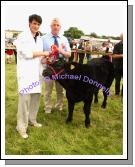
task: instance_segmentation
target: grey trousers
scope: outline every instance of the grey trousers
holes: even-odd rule
[[[17,127],[16,127],[18,131],[25,132],[27,131],[28,124],[29,120],[31,123],[36,123],[36,119],[38,110],[39,109],[40,95],[42,94],[38,93],[34,93],[32,94],[19,94],[18,110],[17,115]]]
[[[45,112],[50,112],[52,108],[52,101],[51,97],[54,83],[55,83],[56,92],[57,98],[55,107],[59,109],[62,109],[63,107],[63,87],[56,81],[51,80],[47,82],[45,82]]]

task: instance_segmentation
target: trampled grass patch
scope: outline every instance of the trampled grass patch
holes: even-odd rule
[[[123,105],[120,97],[114,95],[114,82],[111,88],[112,95],[108,98],[108,102],[107,109],[102,109],[101,105],[103,98],[102,92],[100,90],[99,97],[99,104],[92,104],[91,121],[91,127],[88,129],[85,128],[84,123],[83,102],[76,104],[74,114],[73,122],[69,124],[65,123],[68,111],[67,108],[67,101],[64,97],[64,108],[63,112],[59,112],[55,108],[51,114],[44,114],[44,84],[43,87],[39,110],[37,120],[43,124],[43,128],[35,128],[29,125],[28,129],[29,139],[22,139],[16,130],[16,117],[18,105],[17,81],[16,76],[16,67],[15,63],[11,64],[6,64],[6,70],[5,74],[6,76],[5,80],[6,86],[6,93],[5,105],[6,107],[5,111],[6,127],[6,154],[9,155],[119,155],[123,154]],[[55,90],[53,90],[53,104],[55,101]]]

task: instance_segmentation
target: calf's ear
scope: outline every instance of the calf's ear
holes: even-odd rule
[[[78,64],[77,62],[72,62],[70,65],[70,69],[72,70],[79,65]]]

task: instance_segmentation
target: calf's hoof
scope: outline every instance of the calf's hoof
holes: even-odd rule
[[[85,127],[88,128],[90,127],[90,124],[85,124]]]
[[[101,108],[105,109],[107,107],[105,106],[107,105],[103,104],[102,103]]]
[[[88,128],[90,127],[90,121],[86,122],[85,120],[85,127]]]
[[[68,123],[72,122],[72,119],[67,118],[66,121],[66,123]]]

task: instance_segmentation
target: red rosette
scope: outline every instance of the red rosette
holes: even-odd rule
[[[58,53],[58,49],[56,45],[52,45],[51,48],[52,53],[53,55],[57,55]]]
[[[58,53],[58,49],[56,45],[52,45],[51,47],[51,51],[52,53],[48,56],[47,60],[47,64],[53,64],[56,60]],[[53,58],[53,61],[50,61],[51,58]]]

